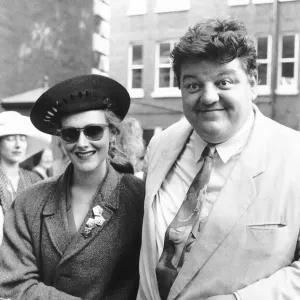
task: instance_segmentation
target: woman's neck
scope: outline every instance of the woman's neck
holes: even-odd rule
[[[75,186],[80,187],[84,189],[94,189],[98,187],[99,185],[103,180],[105,176],[107,171],[107,167],[106,163],[102,163],[104,164],[98,168],[100,169],[97,169],[91,172],[82,172],[79,170],[74,170],[73,172],[72,185]]]
[[[4,173],[9,177],[14,177],[19,176],[19,169],[20,171],[19,163],[10,163],[2,159],[0,161],[0,166]]]

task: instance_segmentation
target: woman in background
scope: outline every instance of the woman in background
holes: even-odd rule
[[[35,102],[30,116],[34,125],[43,132],[60,136],[64,148],[71,162],[63,174],[33,186],[15,200],[14,208],[10,213],[5,227],[3,243],[0,249],[0,297],[15,299],[56,300],[131,300],[136,298],[139,278],[138,268],[143,211],[144,191],[144,183],[134,175],[117,172],[112,166],[120,163],[115,147],[116,136],[119,132],[119,123],[126,116],[130,103],[129,94],[123,86],[110,78],[98,75],[83,75],[59,83],[47,91]]]
[[[35,166],[32,170],[35,173],[41,178],[39,179],[45,179],[49,178],[52,174],[53,157],[53,153],[51,149],[49,148],[48,148],[41,152],[40,152],[34,156]]]
[[[0,114],[0,245],[2,240],[3,226],[4,217],[14,200],[17,194],[34,183],[39,181],[39,177],[34,173],[20,167],[20,163],[24,161],[27,158],[33,155],[48,145],[51,137],[37,131],[32,125],[29,118],[14,111],[6,111],[1,113]]]

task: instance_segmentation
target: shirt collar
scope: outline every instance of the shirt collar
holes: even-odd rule
[[[230,158],[240,153],[246,144],[252,128],[254,121],[254,113],[251,113],[244,124],[235,135],[228,140],[222,143],[216,145],[216,151],[219,155],[223,163],[227,163]],[[191,136],[191,139],[194,140],[194,144],[195,164],[200,160],[202,152],[208,143],[203,140],[194,130]]]

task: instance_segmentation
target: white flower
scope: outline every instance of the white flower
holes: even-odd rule
[[[93,208],[93,212],[94,216],[102,216],[103,210],[101,206],[99,205],[98,205]]]

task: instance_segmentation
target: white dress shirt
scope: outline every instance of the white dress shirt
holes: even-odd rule
[[[167,175],[154,199],[152,208],[155,216],[156,224],[157,262],[163,251],[165,232],[177,213],[194,178],[199,171],[203,163],[201,155],[207,144],[194,130],[188,139],[185,147],[172,167]],[[206,191],[207,199],[201,210],[201,215],[209,215],[210,211],[236,162],[242,150],[246,144],[251,131],[254,120],[254,113],[252,113],[239,131],[231,138],[225,142],[216,145],[216,150],[213,159],[213,167],[209,183]]]

